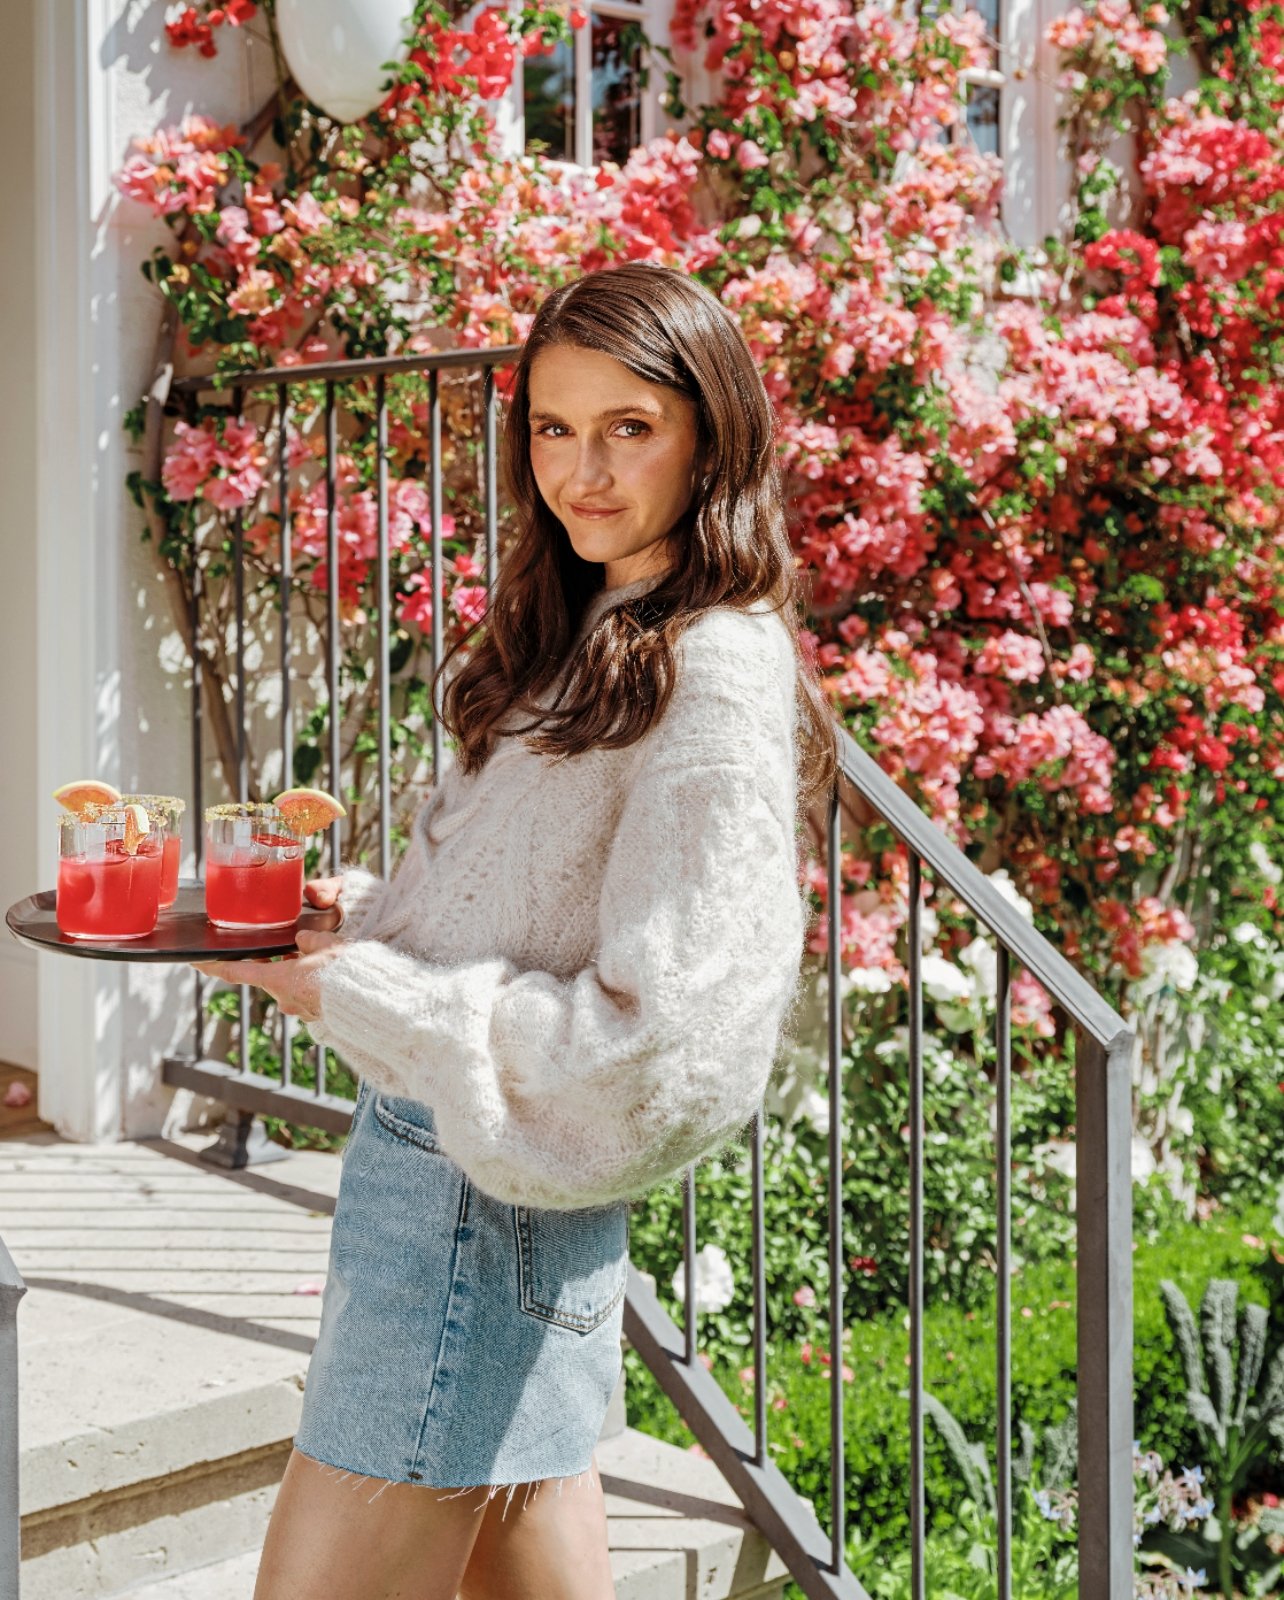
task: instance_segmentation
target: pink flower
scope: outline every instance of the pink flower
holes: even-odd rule
[[[816,1303],[816,1297],[814,1289],[805,1285],[795,1290],[792,1298],[795,1305],[801,1307],[813,1307]]]
[[[425,570],[410,575],[405,584],[405,597],[398,607],[396,612],[399,622],[419,628],[425,635],[431,631],[433,611],[430,573]]]
[[[768,165],[768,156],[755,141],[748,139],[741,142],[737,151],[737,160],[742,169],[748,171],[762,168]]]
[[[487,609],[487,588],[483,585],[456,585],[450,596],[450,603],[460,621],[469,626],[479,623],[484,620]]]
[[[186,502],[194,499],[213,466],[216,446],[212,430],[206,427],[193,426],[181,421],[176,424],[175,439],[162,464],[162,481],[167,494],[173,501]]]

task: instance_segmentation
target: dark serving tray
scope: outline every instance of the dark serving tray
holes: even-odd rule
[[[305,903],[297,923],[285,928],[235,931],[218,929],[205,918],[204,887],[200,881],[180,881],[175,904],[161,911],[155,930],[149,935],[121,941],[76,939],[62,934],[55,917],[56,894],[53,890],[39,892],[12,905],[5,914],[6,925],[17,939],[33,948],[98,959],[152,962],[265,958],[297,951],[296,931],[334,932],[342,925],[343,913],[339,906],[319,910]]]

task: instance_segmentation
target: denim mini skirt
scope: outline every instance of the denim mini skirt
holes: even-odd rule
[[[318,1336],[308,1371],[301,1420],[293,1444],[303,1455],[347,1474],[445,1488],[500,1487],[586,1473],[621,1369],[621,1333],[628,1258],[628,1202],[568,1211],[505,1204],[477,1188],[438,1145],[432,1109],[418,1101],[381,1094],[362,1082],[344,1152]]]

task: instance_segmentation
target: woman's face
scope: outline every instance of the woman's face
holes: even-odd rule
[[[643,381],[611,356],[573,346],[549,346],[533,359],[529,377],[530,457],[538,492],[565,528],[575,552],[586,561],[605,563],[605,586],[616,587],[664,570],[673,562],[666,538],[690,504],[694,486],[698,432],[696,404],[673,389]]]

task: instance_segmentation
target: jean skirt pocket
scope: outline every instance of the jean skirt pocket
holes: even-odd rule
[[[626,1200],[607,1205],[566,1211],[515,1206],[514,1217],[518,1250],[518,1277],[521,1309],[528,1315],[576,1332],[587,1333],[603,1324],[621,1303],[627,1282],[629,1208]]]
[[[440,1153],[433,1111],[430,1107],[416,1100],[378,1093],[373,1096],[372,1109],[374,1119],[384,1132],[404,1143],[432,1154]]]

